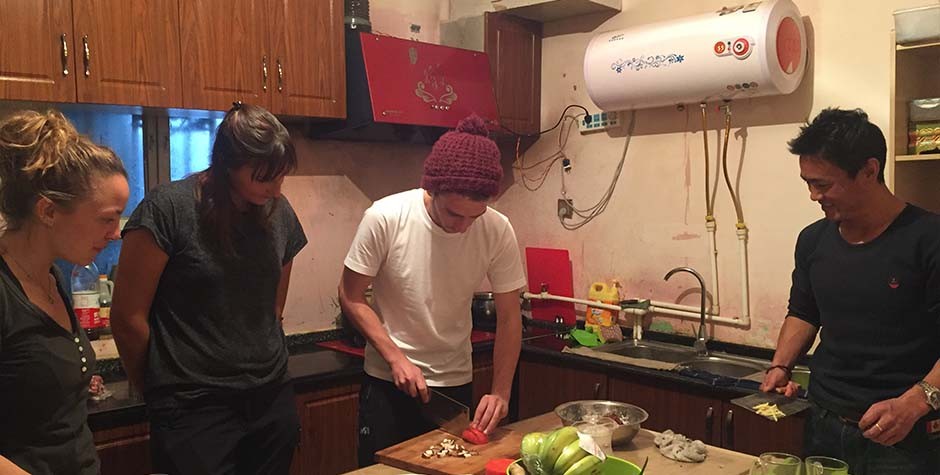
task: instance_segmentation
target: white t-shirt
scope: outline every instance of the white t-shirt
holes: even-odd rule
[[[391,339],[422,372],[429,386],[454,386],[469,383],[472,379],[471,344],[470,338],[472,329],[471,306],[473,294],[487,276],[495,293],[510,292],[524,287],[526,282],[516,237],[507,217],[489,207],[464,233],[447,233],[432,221],[424,205],[424,189],[414,189],[386,197],[375,202],[365,213],[344,263],[352,271],[373,277],[373,305]],[[364,366],[366,374],[392,382],[390,366],[371,345],[366,345]]]

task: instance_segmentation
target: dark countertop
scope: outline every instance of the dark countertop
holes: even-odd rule
[[[756,383],[692,374],[652,369],[562,352],[569,341],[553,336],[546,336],[523,342],[522,356],[537,356],[540,361],[560,363],[617,376],[630,376],[642,379],[649,378],[676,384],[695,392],[707,392],[718,397],[735,397],[753,393],[757,388]],[[316,385],[362,374],[362,359],[356,356],[321,348],[310,342],[292,348],[288,363],[289,372],[299,392]],[[146,421],[145,407],[141,396],[129,394],[127,381],[107,382],[107,388],[114,392],[113,397],[101,402],[89,401],[89,425],[93,431]],[[709,349],[769,360],[772,356],[773,350],[710,341]],[[646,333],[649,340],[691,345],[691,337]],[[551,329],[530,327],[525,333],[525,338],[554,333]],[[474,352],[492,350],[493,343],[488,341],[473,344]]]
[[[362,359],[330,350],[317,349],[310,352],[291,355],[288,360],[288,371],[295,385],[299,388],[347,377],[356,377],[362,374]],[[88,423],[92,431],[139,423],[146,421],[145,403],[139,394],[130,394],[127,380],[106,383],[107,388],[114,393],[112,397],[102,401],[88,401],[89,416]]]
[[[315,345],[321,338],[306,338],[307,341],[294,344],[293,340],[289,346],[291,355],[288,360],[288,371],[298,392],[305,392],[316,386],[346,378],[357,378],[363,374],[363,363],[362,358],[344,353],[321,348]],[[138,424],[146,421],[145,403],[139,394],[131,394],[127,380],[121,379],[110,380],[106,379],[106,387],[113,392],[113,396],[103,401],[88,401],[88,424],[93,431],[134,424]],[[492,350],[492,341],[475,342],[473,348],[475,352]]]
[[[549,363],[553,362],[590,371],[605,373],[609,376],[625,376],[643,379],[653,379],[678,385],[700,393],[707,392],[717,397],[733,397],[749,395],[758,390],[759,383],[692,372],[680,372],[647,368],[570,353],[561,352],[566,345],[566,340],[553,337],[548,337],[523,343],[523,356],[528,355],[538,356],[539,361]]]

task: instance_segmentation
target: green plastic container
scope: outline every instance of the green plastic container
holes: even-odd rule
[[[612,456],[608,456],[602,464],[599,475],[638,475],[641,471],[640,467],[630,462],[620,458]],[[521,458],[514,461],[517,463],[522,464],[522,460]],[[507,469],[507,475],[509,475],[509,469]]]
[[[798,384],[803,388],[808,390],[810,382],[810,373],[809,369],[805,368],[796,368],[792,371],[791,380]]]

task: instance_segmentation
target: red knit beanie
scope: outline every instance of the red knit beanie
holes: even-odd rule
[[[500,153],[496,143],[489,139],[484,121],[478,116],[474,114],[460,121],[456,129],[446,133],[438,139],[424,163],[424,173],[421,184],[422,188],[432,193],[452,192],[472,196],[494,197],[498,194],[503,171],[500,161]]]

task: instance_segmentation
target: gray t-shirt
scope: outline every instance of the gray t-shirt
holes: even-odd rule
[[[150,192],[133,213],[123,230],[147,229],[153,236],[157,244],[169,257],[159,281],[150,311],[149,322],[151,331],[144,394],[149,398],[171,393],[196,395],[219,390],[254,388],[286,378],[287,352],[284,333],[275,314],[276,293],[282,269],[307,243],[303,229],[287,199],[282,197],[269,204],[274,207],[267,232],[247,220],[234,224],[232,231],[232,240],[237,257],[223,255],[206,241],[212,237],[202,232],[196,196],[198,177],[192,177],[160,186]]]

